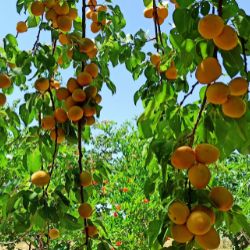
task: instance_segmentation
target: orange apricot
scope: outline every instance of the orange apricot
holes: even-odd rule
[[[96,22],[92,22],[90,28],[93,33],[98,33],[101,29],[102,25],[100,23]]]
[[[54,141],[57,141],[58,144],[62,143],[65,139],[65,133],[63,129],[61,128],[57,128],[57,132],[56,129],[52,130],[50,134],[50,138]]]
[[[38,79],[35,82],[35,86],[36,90],[40,92],[41,93],[43,93],[48,90],[50,86],[49,81],[47,78],[44,78],[42,77]]]
[[[78,209],[79,215],[83,218],[88,218],[92,215],[93,211],[91,205],[87,203],[82,203]]]
[[[87,117],[91,117],[96,114],[96,110],[95,106],[91,106],[91,105],[86,104],[83,106],[84,116]]]
[[[202,211],[206,213],[210,218],[212,226],[214,224],[216,220],[216,216],[212,208],[209,208],[205,206],[201,205],[199,205],[195,206],[193,209],[192,207],[192,211]]]
[[[58,99],[58,100],[63,101],[61,100],[66,100],[70,95],[70,93],[67,88],[64,87],[60,87],[60,88],[56,90],[56,95]]]
[[[60,236],[59,230],[55,228],[53,228],[49,230],[48,234],[50,239],[53,240],[59,238]]]
[[[88,72],[93,78],[96,78],[98,75],[98,67],[95,63],[92,63],[88,64],[85,66],[84,71]]]
[[[222,104],[226,102],[228,98],[230,91],[228,85],[225,84],[221,82],[215,82],[215,83],[209,86],[208,87],[206,93],[207,101],[213,104]]]
[[[55,6],[57,1],[58,0],[45,0],[44,3],[45,7],[49,8],[49,9]]]
[[[64,15],[68,15],[69,11],[69,6],[67,2],[63,2],[62,6],[59,2],[57,3],[55,3],[57,4],[53,7],[55,11],[57,14],[58,15],[62,15],[60,16]]]
[[[50,175],[46,172],[42,170],[40,170],[32,174],[31,179],[32,184],[33,184],[39,187],[42,187],[48,184],[50,180]]]
[[[0,73],[0,88],[9,88],[11,85],[11,80],[8,75],[4,73]]]
[[[153,7],[149,7],[151,8],[146,8],[144,11],[144,17],[147,18],[153,18],[153,15],[154,11]]]
[[[56,21],[57,17],[57,15],[54,9],[50,9],[46,12],[45,16],[48,21]]]
[[[69,120],[73,121],[74,122],[78,121],[82,119],[84,113],[82,108],[78,106],[73,106],[69,108],[68,112],[68,116]]]
[[[57,24],[59,29],[65,32],[67,32],[71,30],[72,26],[72,20],[67,16],[59,16],[57,19]]]
[[[219,247],[220,243],[220,237],[217,231],[212,227],[207,233],[203,235],[199,235],[195,236],[195,240],[198,244],[198,245],[204,249],[217,249]]]
[[[78,16],[78,10],[75,8],[70,8],[69,11],[68,16],[73,20],[75,20]]]
[[[93,116],[89,116],[91,117],[85,117],[85,124],[89,126],[92,126],[95,122],[95,117]]]
[[[248,84],[247,80],[241,77],[239,77],[232,79],[229,83],[229,85],[230,95],[235,96],[241,96],[247,93],[248,89]]]
[[[89,225],[85,228],[87,234],[89,237],[93,237],[98,234],[98,229],[95,227],[97,226]]]
[[[57,122],[60,123],[65,123],[68,119],[68,118],[67,114],[65,110],[61,108],[57,108],[54,112],[54,116]]]
[[[155,66],[158,66],[160,64],[161,60],[161,58],[159,54],[152,54],[150,58],[151,63]]]
[[[6,94],[0,93],[0,106],[4,106],[7,100],[6,96],[4,95]]]
[[[79,85],[84,86],[89,85],[93,80],[92,76],[87,72],[85,71],[81,72],[80,72],[77,77],[77,81]]]
[[[94,98],[94,99],[96,103],[97,104],[101,103],[102,99],[102,96],[99,94],[97,94]]]
[[[76,102],[82,102],[86,100],[86,94],[84,90],[79,88],[77,89],[75,89],[72,94],[72,99]]]
[[[47,130],[51,130],[55,128],[56,122],[53,116],[46,116],[42,119],[41,124],[43,129]]]
[[[69,109],[77,104],[73,99],[72,96],[70,96],[67,98],[66,99],[64,103],[65,106],[68,111]]]
[[[201,163],[208,164],[214,163],[215,162],[219,159],[220,153],[219,149],[213,145],[204,143],[196,146],[195,150],[196,160]]]
[[[229,96],[227,102],[223,104],[222,105],[222,112],[223,112],[225,116],[227,116],[231,118],[241,118],[246,112],[246,105],[245,101],[240,98],[241,97],[235,96]]]
[[[178,147],[174,152],[171,157],[171,162],[174,167],[178,169],[187,169],[193,166],[195,162],[195,154],[192,148],[188,146],[180,146],[182,147]]]
[[[183,203],[178,201],[173,201],[175,202],[171,203],[168,209],[168,216],[170,220],[176,224],[180,225],[185,224],[189,216],[190,212],[190,211],[187,205]]]
[[[83,171],[80,175],[80,182],[81,186],[86,187],[91,185],[92,183],[92,177],[91,173],[87,171]]]
[[[27,31],[28,29],[27,24],[26,26],[26,22],[21,21],[17,23],[16,28],[17,32],[19,33],[23,33]]]
[[[63,45],[69,45],[71,43],[69,37],[68,39],[68,35],[63,33],[60,33],[59,36],[59,42]]]
[[[44,11],[45,11],[45,7],[43,3],[44,2],[38,1],[34,1],[33,3],[32,1],[31,8],[31,13],[35,16],[39,16],[43,15]]]
[[[84,90],[86,94],[87,99],[94,98],[95,98],[96,94],[97,96],[97,90],[98,92],[97,87],[93,86],[87,86],[89,87],[85,88],[85,90]]]
[[[161,6],[157,8],[157,13],[158,17],[164,20],[166,17],[167,19],[168,14],[168,10],[165,6]]]
[[[181,243],[186,243],[192,240],[193,236],[194,236],[188,229],[186,225],[177,225],[173,224],[171,227],[171,233],[172,237],[176,242]]]
[[[80,88],[80,87],[76,79],[72,77],[68,79],[67,84],[67,88],[72,94],[74,91],[75,90],[79,88]]]

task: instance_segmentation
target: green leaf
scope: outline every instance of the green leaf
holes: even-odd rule
[[[143,0],[145,8],[146,7],[148,7],[153,5],[153,0]]]
[[[102,242],[97,245],[97,250],[110,250],[110,248],[109,244],[105,242]]]
[[[41,170],[42,162],[42,158],[41,153],[37,147],[36,149],[31,152],[30,151],[27,155],[27,162],[26,162],[30,172],[32,173],[39,170],[40,168]]]
[[[148,239],[150,247],[152,245],[153,245],[161,231],[163,221],[161,220],[154,220],[156,221],[152,221],[149,223],[148,232]]]

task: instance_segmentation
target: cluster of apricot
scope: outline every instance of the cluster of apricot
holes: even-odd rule
[[[2,89],[6,89],[10,87],[11,85],[11,81],[10,77],[6,74],[4,73],[0,73],[0,88]],[[7,99],[5,94],[4,93],[0,93],[0,107],[5,105]]]
[[[171,61],[170,67],[164,72],[161,73],[164,73],[166,78],[169,80],[176,80],[178,78],[178,74],[174,61]],[[158,71],[160,71],[161,60],[161,56],[158,54],[152,54],[150,57],[150,59],[151,63],[155,66]]]
[[[198,26],[198,30],[201,36],[206,39],[213,39],[214,44],[219,48],[223,50],[227,51],[231,50],[237,46],[238,42],[238,37],[236,31],[231,27],[229,25],[225,25],[223,19],[219,16],[213,14],[209,14],[199,20]]]
[[[168,10],[167,6],[161,5],[155,8],[153,7],[146,8],[144,11],[144,17],[147,18],[154,18],[159,25],[163,24],[165,20],[168,16]]]
[[[179,243],[186,243],[191,241],[194,237],[199,246],[205,249],[216,249],[220,243],[220,237],[213,226],[215,224],[216,218],[215,213],[212,207],[225,212],[231,209],[233,202],[233,196],[226,188],[220,186],[211,188],[208,196],[210,203],[209,205],[200,204],[196,204],[190,209],[185,203],[178,201],[171,203],[168,209],[168,214],[169,218],[172,222],[171,229],[171,233],[174,240]],[[181,146],[175,150],[171,157],[171,162],[174,167],[178,169],[188,169],[188,178],[191,184],[197,189],[205,188],[209,183],[211,175],[207,165],[213,163],[218,159],[220,154],[218,149],[212,145],[208,144],[198,144],[194,150],[188,146]]]
[[[99,16],[101,12],[107,12],[107,6],[103,5],[97,5],[97,1],[95,0],[88,0],[88,4],[89,9],[86,13],[86,18],[87,18],[93,21],[92,22],[90,28],[93,33],[97,33],[107,24],[107,20],[105,18],[101,20],[99,20]]]

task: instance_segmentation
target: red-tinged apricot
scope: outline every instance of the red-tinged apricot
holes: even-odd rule
[[[219,159],[220,153],[219,149],[213,145],[204,143],[196,146],[195,150],[196,160],[201,163],[206,164],[210,164],[215,162]]]
[[[36,90],[40,92],[41,93],[43,93],[48,90],[50,86],[49,81],[47,78],[42,78],[44,77],[37,79],[35,83],[35,86]]]
[[[68,116],[69,120],[70,120],[74,122],[76,122],[82,119],[84,113],[82,108],[78,106],[73,106],[69,108],[68,112]]]
[[[96,78],[98,75],[98,67],[95,63],[92,63],[88,64],[85,66],[84,71],[88,72],[93,78]]]
[[[195,235],[203,235],[209,231],[211,227],[211,222],[210,218],[205,212],[201,211],[193,211],[188,218],[188,219],[186,224],[189,231]]]
[[[248,89],[248,84],[247,80],[241,77],[239,77],[232,79],[229,83],[229,85],[230,95],[235,96],[241,96],[247,93]]]
[[[8,75],[4,73],[0,73],[0,88],[9,88],[11,85],[11,80]]]
[[[90,237],[93,237],[97,235],[98,233],[98,228],[97,230],[96,226],[90,225],[88,226],[87,226],[85,230],[87,235]]]
[[[92,76],[87,72],[85,71],[81,72],[80,72],[77,77],[77,81],[79,85],[84,86],[89,85],[93,80]]]
[[[217,231],[213,228],[211,228],[207,233],[203,235],[199,235],[195,236],[195,240],[201,248],[206,249],[217,249],[219,247],[220,243],[220,237]]]
[[[64,87],[60,87],[56,92],[56,97],[57,95],[58,100],[63,101],[61,100],[66,100],[70,95],[70,93],[68,89]]]
[[[75,20],[78,16],[78,12],[76,8],[70,8],[69,11],[68,16],[73,20]]]
[[[85,90],[84,90],[86,94],[87,99],[94,98],[95,98],[96,94],[97,96],[97,90],[98,92],[97,87],[93,86],[87,86],[89,87],[85,88]]]
[[[200,83],[205,84],[209,84],[213,82],[218,79],[221,75],[222,74],[222,70],[220,65],[217,59],[213,57],[209,57],[205,59],[197,66],[197,67],[195,75],[196,75],[196,78]]]
[[[213,187],[210,192],[209,197],[212,202],[218,210],[226,212],[227,211],[231,209],[233,205],[233,198],[232,194],[225,188],[220,186],[218,187]]]
[[[59,16],[57,19],[57,24],[59,29],[65,32],[69,32],[71,30],[72,26],[72,20],[67,16]]]
[[[171,233],[172,237],[176,242],[181,243],[186,243],[192,240],[194,235],[190,232],[186,226],[187,225],[177,225],[173,224],[171,227]]]
[[[26,24],[26,22],[25,22],[22,21],[18,22],[16,26],[16,30],[18,33],[22,33],[27,32],[28,28]]]
[[[96,110],[95,106],[91,106],[87,104],[86,103],[83,107],[84,115],[86,117],[91,117],[95,115],[96,114]]]
[[[59,34],[59,42],[63,45],[69,45],[71,43],[69,37],[68,39],[68,35],[63,33]]]
[[[76,102],[82,102],[86,100],[86,95],[85,90],[78,88],[79,89],[75,89],[72,94],[72,99]]]
[[[153,18],[154,11],[153,7],[149,7],[151,8],[146,8],[144,11],[144,17],[147,18]]]
[[[171,157],[171,162],[174,167],[178,169],[187,169],[193,166],[195,162],[196,158],[195,159],[195,154],[192,148],[188,146],[180,146],[182,147],[178,147],[174,152]]]
[[[90,28],[93,33],[98,33],[101,29],[102,25],[100,23],[96,22],[92,22]]]
[[[42,119],[41,124],[43,129],[47,130],[51,130],[55,128],[56,122],[53,116],[46,116]]]
[[[216,217],[216,216],[212,208],[209,208],[205,206],[201,205],[199,205],[195,206],[193,209],[192,207],[192,211],[202,211],[206,213],[210,218],[212,226],[214,223],[215,225]]]
[[[52,240],[56,239],[60,237],[60,234],[58,229],[53,228],[51,229],[50,229],[48,234],[50,239]]]
[[[69,110],[69,109],[77,104],[73,99],[72,96],[70,96],[67,98],[66,99],[64,103],[66,109]]]
[[[222,18],[219,16],[213,14],[209,14],[207,15],[201,19],[200,20],[198,24],[198,30],[201,36],[206,39],[211,39],[215,38],[221,34],[223,30],[224,26],[224,22]]]
[[[189,216],[190,212],[190,211],[187,205],[183,203],[178,201],[173,201],[175,202],[171,203],[168,209],[168,216],[171,221],[176,224],[180,225],[185,224]]]
[[[217,47],[223,50],[227,51],[231,50],[237,46],[238,44],[238,37],[236,31],[231,27],[227,25],[225,25],[221,34],[213,39],[214,42]]]
[[[170,66],[165,72],[165,75],[167,79],[172,80],[176,80],[178,76],[178,73],[176,68],[175,65]]]
[[[80,88],[80,86],[75,78],[72,77],[68,79],[67,84],[67,88],[71,93],[75,92],[73,91]]]
[[[33,3],[32,1],[31,8],[31,13],[35,16],[39,16],[43,15],[44,11],[45,11],[45,7],[43,3],[44,2],[38,1],[34,1]]]
[[[68,15],[69,11],[69,6],[67,2],[65,2],[61,5],[58,1],[58,3],[55,3],[57,4],[53,7],[55,11],[57,14],[58,15],[62,15],[60,16],[64,15]]]
[[[50,180],[50,176],[47,172],[40,170],[32,174],[31,179],[32,184],[33,184],[39,187],[42,187],[48,184]]]
[[[227,116],[231,118],[241,118],[246,112],[246,105],[245,101],[240,98],[241,97],[235,96],[229,96],[227,102],[223,104],[222,105],[222,112],[223,112],[225,116]]]
[[[188,174],[188,178],[190,182],[194,187],[198,189],[202,189],[206,187],[208,184],[210,180],[211,176],[210,170],[209,169],[206,165],[202,164],[198,163],[200,164],[196,164],[189,169]]]
[[[68,119],[68,118],[67,114],[65,110],[61,108],[57,108],[54,112],[54,116],[57,122],[60,123],[65,123]]]
[[[83,218],[87,218],[91,217],[91,216],[93,212],[91,205],[87,203],[82,203],[78,209],[79,215]]]
[[[0,93],[0,106],[4,106],[7,100],[6,96],[4,95],[6,94]]]
[[[57,128],[57,131],[56,129],[52,130],[50,134],[50,138],[54,141],[57,141],[58,144],[62,143],[65,139],[65,133],[63,129],[61,128]]]
[[[228,98],[230,91],[229,86],[221,82],[217,82],[209,86],[208,87],[206,93],[207,101],[213,104],[222,104],[226,102]]]
[[[80,175],[80,182],[81,186],[86,187],[91,185],[92,183],[92,177],[91,173],[87,171],[83,171]]]

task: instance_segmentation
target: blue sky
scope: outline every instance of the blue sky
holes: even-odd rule
[[[142,76],[138,81],[134,81],[131,76],[126,70],[124,65],[114,68],[116,69],[111,69],[111,79],[116,83],[117,89],[117,93],[113,96],[105,86],[102,92],[103,100],[102,104],[103,108],[101,115],[101,120],[114,120],[119,123],[139,115],[142,111],[142,106],[139,101],[136,107],[133,102],[133,95],[144,82],[144,78]],[[135,4],[135,0],[128,0],[124,1],[118,0],[113,0],[113,3],[119,4],[127,21],[127,25],[124,32],[133,34],[141,28],[147,31],[152,38],[154,31],[153,23],[151,19],[145,19],[143,16],[144,5],[143,4],[143,0],[136,0],[137,4]],[[17,22],[25,20],[25,17],[17,14],[15,9],[16,0],[10,0],[8,1],[0,1],[0,7],[1,11],[0,20],[1,25],[0,34],[0,41],[2,44],[2,38],[9,33],[15,34],[16,32],[15,28]],[[38,29],[30,29],[27,33],[21,34],[18,39],[21,49],[32,49]],[[173,9],[173,4],[169,3],[169,16],[162,26],[162,31],[166,32],[170,29],[172,24],[171,15]],[[250,13],[250,2],[245,0],[238,0],[238,5],[248,13]],[[63,85],[67,80],[67,79],[75,73],[71,70],[63,71]],[[41,39],[48,42],[49,36],[43,33]],[[198,91],[190,98],[194,99],[198,97]],[[93,37],[93,34],[87,31],[87,36]],[[17,94],[12,97],[17,99]],[[100,3],[103,1],[97,1]]]

